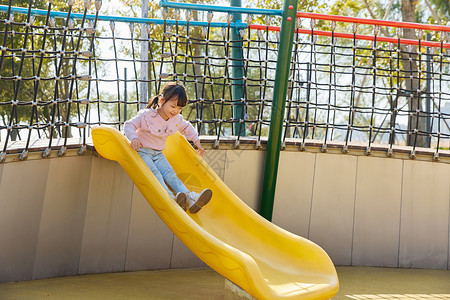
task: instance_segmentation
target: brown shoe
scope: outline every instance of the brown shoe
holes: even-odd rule
[[[199,194],[195,192],[190,192],[186,194],[188,203],[189,205],[189,209],[190,213],[194,214],[199,212],[201,208],[207,204],[208,204],[212,197],[212,191],[209,189],[205,189]]]
[[[175,198],[175,200],[180,207],[185,211],[187,210],[187,200],[186,193],[178,192]]]

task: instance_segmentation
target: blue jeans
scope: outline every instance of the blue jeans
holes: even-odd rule
[[[181,180],[177,176],[175,172],[172,167],[167,160],[162,151],[145,148],[141,147],[137,152],[141,157],[156,177],[161,184],[173,198],[174,196],[172,192],[167,185],[169,185],[175,193],[183,192],[184,193],[188,193],[189,191]]]

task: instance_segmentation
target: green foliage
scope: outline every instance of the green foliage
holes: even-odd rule
[[[450,1],[446,0],[430,0],[430,2],[434,4],[434,7],[437,12],[439,15],[444,21],[444,26],[445,24],[445,23],[450,21]]]
[[[80,37],[77,31],[68,31],[65,35],[61,29],[65,24],[66,20],[56,18],[54,27],[58,29],[43,30],[47,18],[43,16],[34,17],[33,27],[28,28],[22,25],[26,22],[27,15],[14,14],[14,22],[23,24],[10,26],[0,22],[0,43],[9,50],[3,52],[3,59],[0,71],[1,78],[0,83],[0,102],[9,103],[0,106],[0,116],[3,124],[42,126],[46,124],[58,122],[72,122],[83,121],[76,117],[84,114],[86,108],[77,104],[71,104],[66,99],[78,99],[86,96],[87,82],[69,80],[71,75],[84,75],[88,67],[88,62],[80,56],[75,66],[72,53],[77,49],[86,50],[90,48],[90,37],[84,34]],[[55,0],[51,2],[52,10],[68,11],[67,1]],[[32,9],[48,9],[48,1],[32,1]],[[84,10],[83,1],[77,0],[73,7],[73,12]],[[14,1],[13,5],[28,8],[28,1]],[[46,127],[43,132],[47,137],[50,133],[50,127]],[[81,26],[80,21],[74,20],[74,28]],[[58,104],[49,104],[54,100],[58,100]],[[58,81],[54,80],[57,75],[62,79]],[[6,13],[2,12],[2,19],[6,18]],[[45,54],[38,51],[42,49],[46,49]],[[8,5],[8,1],[2,1],[4,5]],[[59,51],[65,51],[61,57]],[[19,105],[12,105],[16,100]],[[21,52],[22,48],[28,52]],[[33,101],[38,105],[31,105]],[[15,76],[18,80],[13,80]]]

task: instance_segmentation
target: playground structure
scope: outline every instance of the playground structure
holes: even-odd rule
[[[179,7],[173,10],[174,18],[169,20],[169,8],[163,8],[162,20],[100,16],[101,1],[97,1],[95,16],[87,13],[91,5],[89,0],[83,14],[70,13],[51,12],[51,2],[47,10],[1,6],[3,14],[2,82],[12,98],[1,102],[4,117],[2,127],[2,162],[11,141],[24,141],[22,160],[34,139],[48,137],[48,148],[52,148],[54,138],[66,139],[77,135],[84,141],[89,135],[88,126],[103,124],[121,127],[125,121],[145,104],[150,96],[158,93],[164,82],[178,80],[187,86],[192,105],[183,113],[198,127],[199,133],[216,136],[216,148],[222,137],[235,136],[236,148],[242,136],[254,136],[256,148],[268,134],[277,63],[280,28],[271,24],[280,24],[281,10],[239,9],[248,14],[247,23],[233,22],[232,8],[196,5],[191,8],[206,10],[203,22],[199,12],[193,20],[192,10],[187,10],[183,21]],[[301,149],[306,139],[316,139],[324,144],[324,152],[328,141],[344,141],[344,152],[352,141],[365,142],[369,155],[373,143],[389,144],[389,156],[394,145],[410,145],[413,157],[417,146],[434,148],[438,160],[440,147],[448,147],[449,129],[448,114],[448,44],[446,40],[450,27],[298,13],[296,21],[289,25],[295,26],[292,59],[288,67],[286,112],[282,142],[289,138],[299,138]],[[149,57],[145,60],[138,59],[138,43],[147,44]],[[402,39],[402,31],[416,29],[418,40]],[[396,38],[378,37],[381,25],[394,32]],[[231,12],[217,16],[227,22],[213,22],[213,9]],[[353,33],[336,32],[343,26],[352,27]],[[328,20],[322,27],[331,31],[318,30],[318,20]],[[140,63],[148,68],[148,73],[138,73]],[[418,98],[418,107],[411,107],[410,98]],[[139,38],[145,32],[155,34],[146,40]],[[38,93],[45,88],[53,93],[45,96]],[[132,70],[132,79],[123,73],[126,69]],[[162,1],[162,5],[170,7],[177,4]],[[141,86],[148,86],[147,94],[141,93]],[[412,65],[402,68],[403,58]],[[252,12],[262,15],[253,21]],[[112,88],[118,91],[113,95],[106,93]],[[53,69],[43,70],[46,65]]]
[[[50,5],[48,11],[4,7],[5,14],[2,62],[13,61],[10,68],[2,69],[2,83],[9,84],[15,98],[0,103],[9,116],[1,128],[3,172],[0,192],[11,179],[13,160],[23,161],[36,156],[33,150],[39,149],[38,155],[47,158],[65,156],[74,143],[80,155],[90,152],[89,126],[102,124],[113,125],[120,129],[123,122],[138,110],[147,97],[140,94],[140,85],[148,85],[151,95],[157,92],[165,81],[179,80],[186,85],[193,103],[182,113],[195,124],[201,133],[210,135],[212,148],[226,148],[230,141],[234,149],[267,149],[265,135],[271,148],[278,140],[295,166],[292,148],[304,151],[294,154],[310,171],[319,173],[310,176],[315,182],[309,190],[310,204],[306,207],[308,224],[299,226],[299,215],[289,208],[300,207],[286,198],[299,200],[302,189],[291,195],[288,191],[277,195],[278,202],[252,203],[255,210],[266,205],[265,218],[272,219],[271,204],[275,210],[286,205],[273,220],[283,227],[308,238],[315,237],[337,264],[448,268],[449,222],[449,204],[448,151],[439,149],[449,140],[448,125],[449,113],[445,110],[449,104],[447,27],[415,24],[418,29],[432,32],[431,41],[423,41],[423,31],[417,41],[404,40],[399,29],[397,38],[379,37],[376,21],[297,13],[302,18],[331,20],[329,32],[317,30],[316,21],[311,21],[308,29],[303,28],[305,22],[294,22],[293,47],[292,61],[284,71],[287,103],[271,101],[280,92],[276,77],[277,61],[282,43],[273,19],[262,17],[264,25],[252,24],[252,17],[247,18],[247,23],[233,23],[233,14],[224,15],[225,22],[214,24],[212,12],[204,12],[206,21],[181,20],[177,9],[173,10],[174,18],[169,20],[169,11],[164,9],[163,20],[132,19],[130,29],[131,36],[119,37],[116,23],[110,23],[111,35],[102,38],[101,15],[88,15],[88,4],[80,21],[70,18],[71,13],[61,14],[65,19],[57,26],[58,19],[52,21]],[[148,37],[149,57],[146,61],[135,57],[138,42],[142,43],[136,23],[157,23],[141,26],[151,34],[161,28],[159,38]],[[32,265],[33,278],[67,275],[56,267],[44,268],[44,245]],[[343,221],[322,216],[333,204],[340,208],[345,223],[338,228],[346,233],[330,241],[328,229]],[[438,226],[427,225],[417,237],[413,237],[413,217],[424,221],[432,217]],[[54,98],[46,101],[40,100],[37,92],[44,83],[53,83]],[[104,44],[110,42],[114,50],[113,58],[102,58],[94,41]],[[118,92],[112,100],[102,97],[102,85],[112,82]],[[353,34],[334,32],[341,21],[367,25],[353,26]],[[132,59],[118,57],[119,40],[130,44]],[[275,112],[281,115],[279,138],[269,136]],[[415,194],[410,190],[421,182],[427,182],[436,188],[432,196],[419,189]],[[335,196],[316,185],[322,179],[344,193]],[[47,60],[55,64],[55,76],[44,77],[40,70]],[[134,78],[121,77],[118,66],[125,61],[134,72]],[[373,174],[379,184],[395,189],[377,193],[369,187]],[[332,182],[317,170],[326,170],[326,165],[336,166]],[[406,55],[417,69],[401,70],[402,55]],[[101,78],[100,64],[112,64],[116,74],[107,73]],[[149,74],[139,74],[137,70],[142,63],[149,65]],[[366,30],[374,25],[374,36],[357,34],[358,30]],[[27,14],[26,21],[16,21],[11,12]],[[386,22],[396,28],[410,28],[411,24]],[[44,218],[40,228],[44,233],[52,221]],[[32,90],[34,99],[22,98],[24,90]],[[385,236],[377,238],[381,217],[386,218],[381,227]],[[346,170],[348,177],[337,180],[338,171]],[[281,11],[256,11],[281,17]],[[53,42],[51,51],[43,48],[46,39]],[[421,203],[420,197],[432,197],[432,203]],[[94,158],[80,158],[88,167]],[[37,25],[40,14],[42,23],[48,22],[49,27]],[[279,185],[289,189],[288,181],[279,181]],[[104,110],[113,110],[113,116],[104,116]],[[15,211],[9,202],[3,202],[4,206]],[[378,170],[377,164],[384,166],[388,170]],[[421,254],[430,252],[434,254],[427,258]],[[56,82],[67,82],[66,89]],[[63,162],[59,167],[52,161],[53,168],[63,168]],[[415,173],[418,167],[426,176]],[[409,86],[419,88],[408,92]],[[119,18],[115,22],[131,21]],[[34,162],[42,166],[48,162]]]

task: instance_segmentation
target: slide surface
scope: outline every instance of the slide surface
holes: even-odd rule
[[[329,299],[337,293],[339,286],[336,270],[328,255],[319,246],[308,240],[286,231],[261,217],[235,195],[203,160],[180,133],[170,136],[164,153],[178,175],[190,190],[199,191],[209,187],[213,192],[213,197],[210,203],[197,214],[191,214],[183,211],[163,188],[136,152],[132,150],[125,136],[115,129],[107,127],[97,127],[92,130],[93,143],[98,153],[105,158],[118,161],[162,220],[183,243],[210,267],[239,286],[258,299]]]

